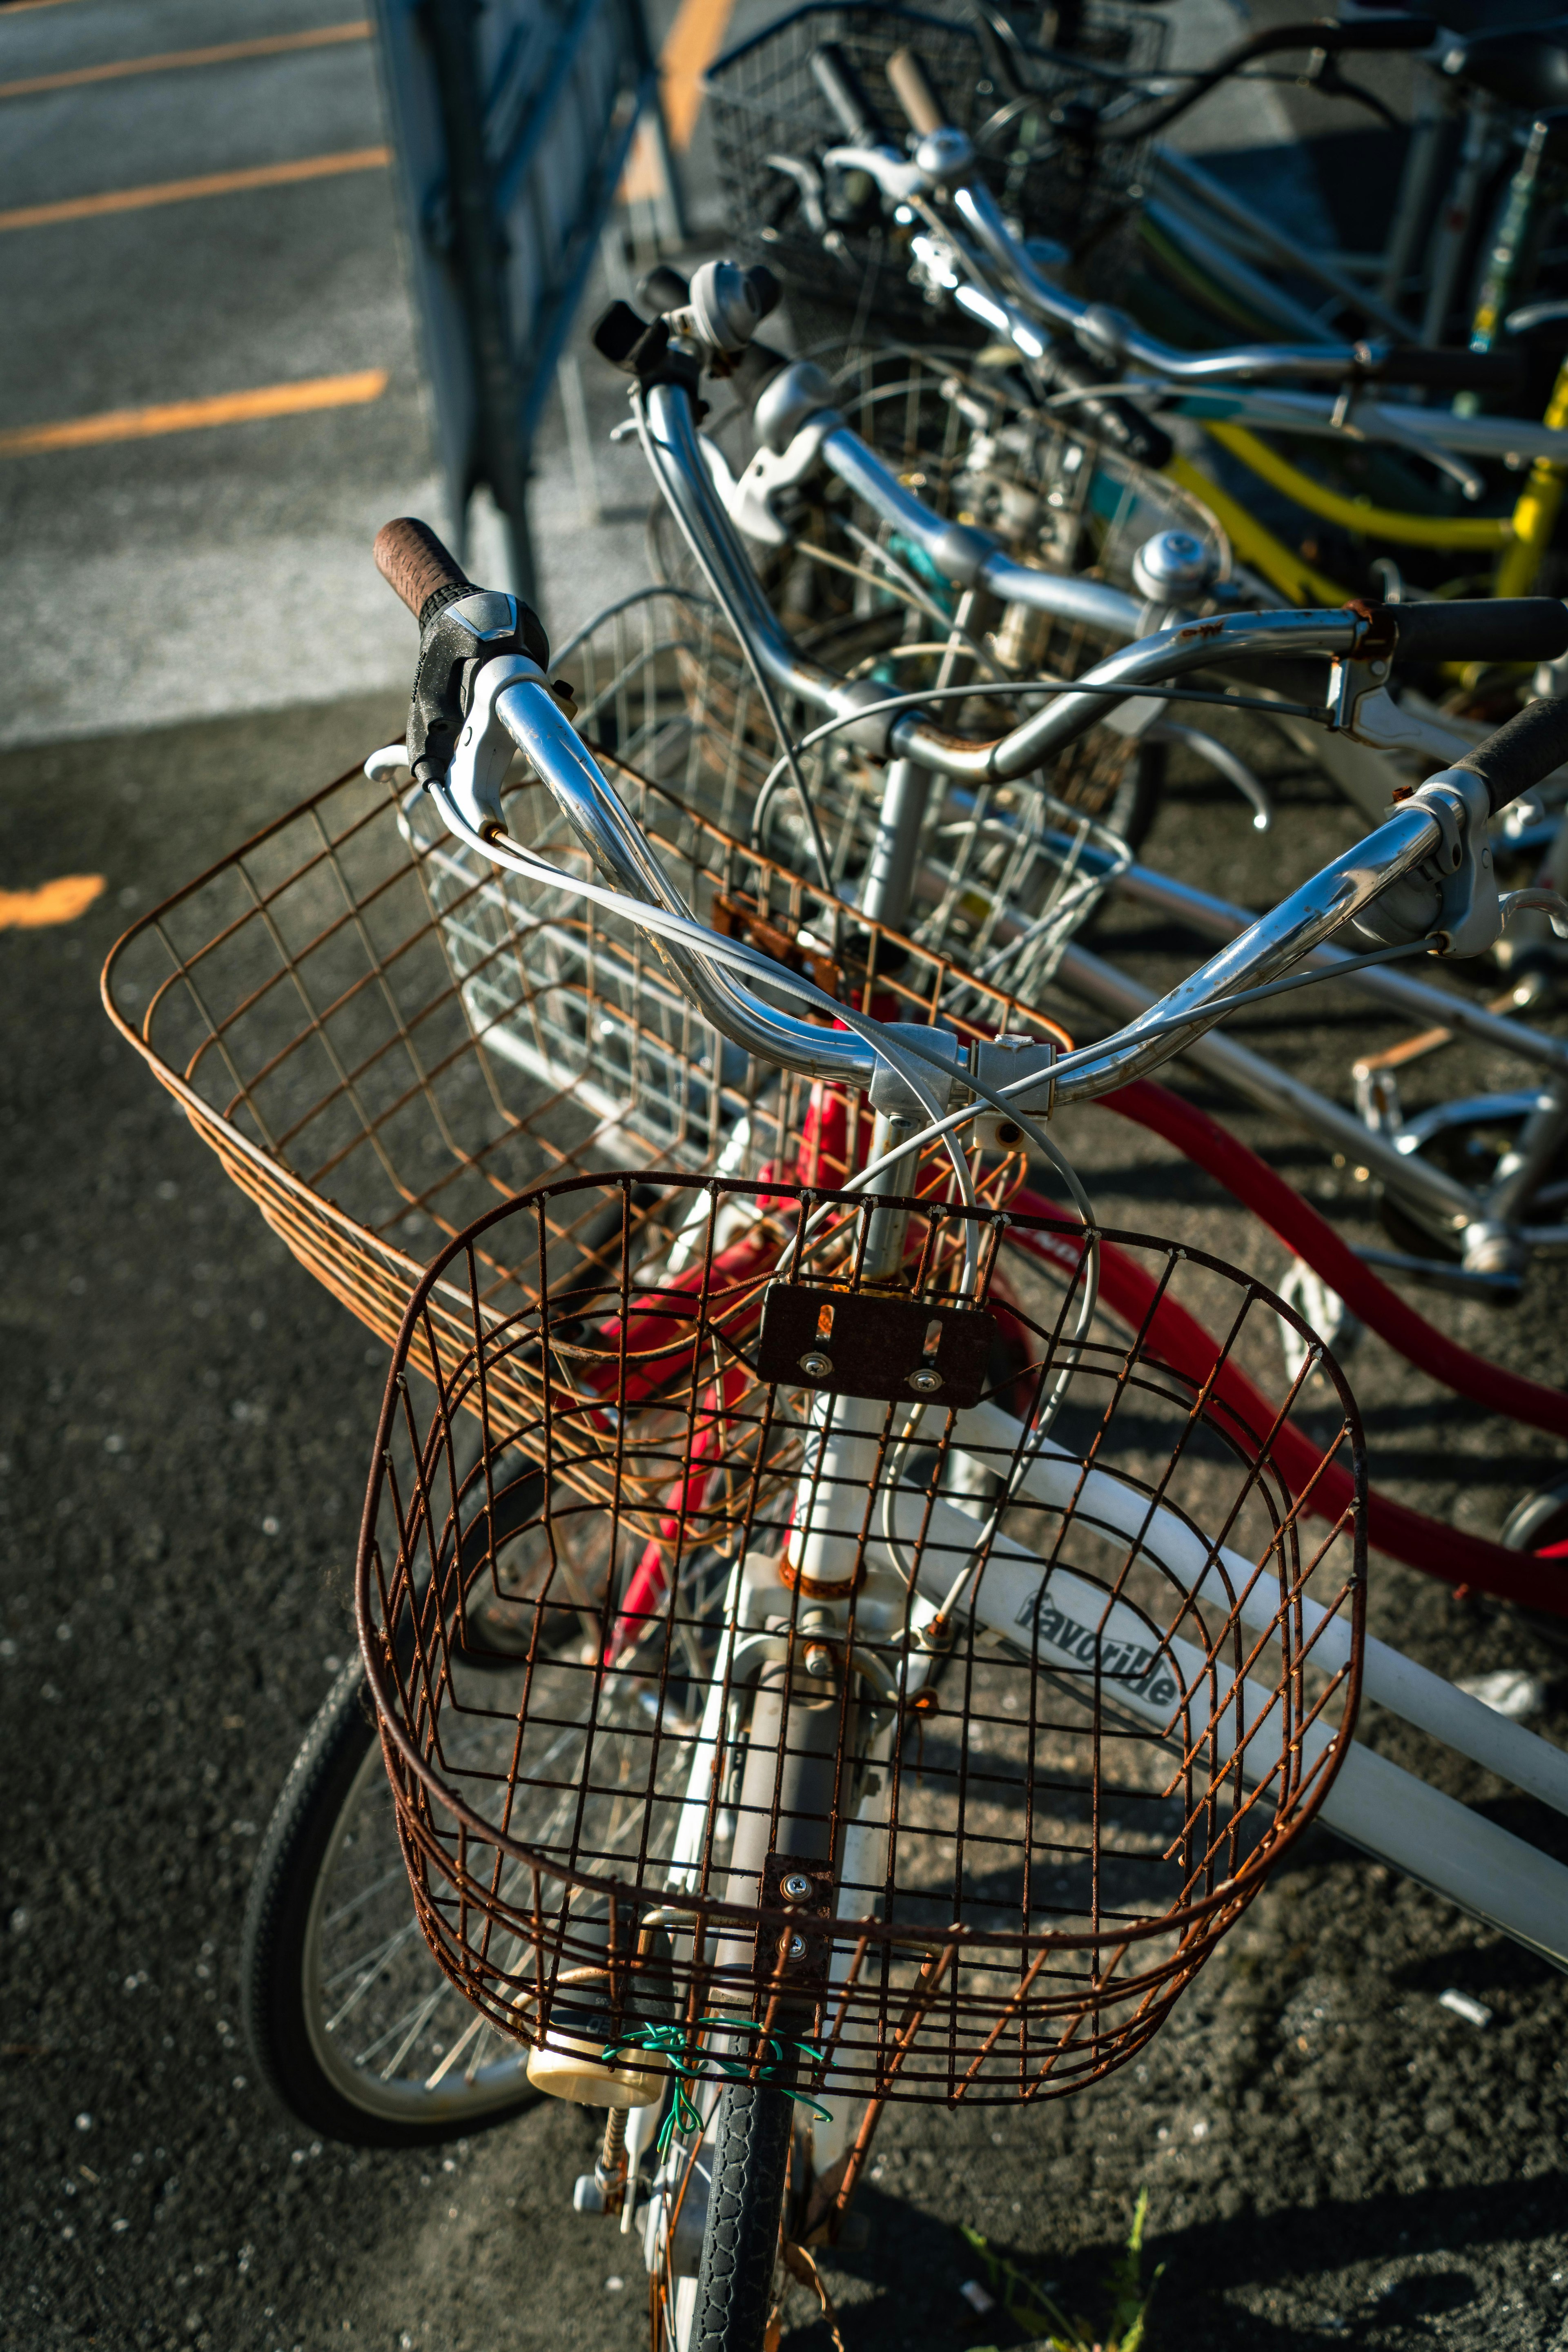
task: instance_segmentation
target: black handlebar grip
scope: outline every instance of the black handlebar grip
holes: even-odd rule
[[[469,592],[474,585],[428,524],[414,518],[401,518],[389,522],[378,532],[374,547],[374,561],[384,578],[423,625],[424,614],[432,598],[445,591]]]
[[[812,74],[849,142],[865,147],[885,146],[890,143],[888,131],[857,72],[837,43],[830,41],[815,47],[810,59]]]
[[[1437,37],[1438,26],[1431,17],[1400,12],[1370,16],[1347,23],[1328,19],[1294,28],[1310,38],[1312,45],[1331,54],[1411,51],[1428,47]]]
[[[1525,353],[1519,350],[1484,352],[1433,350],[1416,346],[1401,346],[1381,351],[1375,346],[1357,346],[1358,365],[1363,373],[1377,382],[1450,391],[1472,391],[1502,394],[1517,391],[1526,380],[1529,363]]]
[[[1551,596],[1514,599],[1427,601],[1393,605],[1357,602],[1352,608],[1369,621],[1386,652],[1388,634],[1393,634],[1395,661],[1437,663],[1451,661],[1532,664],[1558,659],[1568,648],[1568,604]],[[1371,655],[1374,644],[1363,649]]]
[[[661,263],[650,269],[638,282],[637,290],[639,303],[654,315],[665,314],[686,308],[689,300],[689,283],[682,274],[668,265]]]
[[[1491,811],[1494,814],[1568,761],[1568,697],[1550,697],[1531,702],[1479,745],[1452,764],[1457,768],[1475,773],[1487,784]]]
[[[902,47],[889,58],[886,70],[889,81],[911,127],[922,136],[947,128],[946,110],[934,89],[923,63],[911,48]]]

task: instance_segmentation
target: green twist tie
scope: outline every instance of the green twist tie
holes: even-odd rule
[[[626,2051],[648,2051],[663,2055],[675,2078],[675,2097],[655,2146],[661,2162],[674,2133],[694,2131],[702,2120],[686,2085],[692,2081],[743,2081],[751,2079],[751,2068],[743,2059],[710,2053],[696,2053],[688,2047],[688,2030],[684,2025],[647,2023],[605,2045],[601,2057],[606,2064]],[[696,2032],[705,2028],[730,2032],[747,2032],[763,2037],[769,2052],[757,2079],[766,2084],[783,2063],[785,2050],[795,2050],[816,2066],[825,2063],[826,2052],[805,2041],[781,2041],[752,2021],[707,2014],[696,2021]],[[788,2094],[795,2103],[807,2106],[816,2118],[826,2122],[831,2112],[807,2095],[792,2088]]]

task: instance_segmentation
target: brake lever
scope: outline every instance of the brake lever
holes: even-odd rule
[[[930,194],[940,186],[967,172],[973,163],[973,149],[966,135],[948,126],[921,135],[911,157],[901,157],[889,148],[841,145],[825,151],[824,166],[859,171],[873,179],[885,198],[895,205]]]
[[[828,243],[839,234],[828,223],[825,207],[825,184],[821,174],[807,161],[780,152],[770,152],[763,157],[764,165],[790,179],[795,184],[807,224],[813,232]]]
[[[1317,89],[1325,95],[1348,99],[1370,109],[1391,129],[1399,130],[1403,127],[1386,103],[1372,92],[1348,79],[1342,71],[1334,52],[1315,49],[1310,55],[1306,72],[1298,79],[1300,86]]]

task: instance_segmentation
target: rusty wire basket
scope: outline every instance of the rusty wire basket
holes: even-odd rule
[[[492,1204],[537,1180],[629,1164],[837,1178],[864,1153],[859,1104],[752,1065],[707,1028],[675,990],[642,933],[562,892],[542,895],[467,852],[392,761],[378,782],[355,769],[337,778],[134,925],[110,952],[102,982],[107,1009],[238,1183],[310,1272],[389,1343],[431,1252]],[[837,942],[797,873],[742,847],[720,821],[749,805],[722,730],[694,717],[676,661],[704,625],[702,606],[664,591],[632,596],[562,650],[580,695],[580,726],[693,906],[718,929],[750,940],[884,1019],[943,1022],[967,1034],[1068,1033],[1005,988],[976,985],[953,959],[924,953],[872,923]],[[547,794],[518,763],[507,791],[510,831],[575,873],[586,868]],[[989,1198],[1003,1200],[1021,1171],[1016,1160],[986,1170]]]
[[[1091,1257],[1081,1227],[911,1200],[899,1278],[868,1279],[868,1203],[846,1192],[663,1175],[542,1185],[495,1211],[440,1253],[410,1303],[385,1394],[357,1572],[360,1622],[418,1916],[438,1964],[498,2034],[630,2070],[732,2076],[738,2039],[764,2081],[786,2037],[795,2095],[995,2103],[1069,2094],[1136,2053],[1322,1800],[1350,1739],[1359,1687],[1364,1574],[1363,1444],[1351,1393],[1309,1327],[1258,1283],[1198,1253],[1131,1235],[1101,1237],[1142,1273],[1149,1306],[1131,1332],[1078,1320]],[[1274,1364],[1284,1325],[1326,1378],[1334,1424],[1308,1475],[1287,1480],[1275,1448],[1284,1422],[1246,1385],[1247,1360]],[[1302,1504],[1336,1479],[1344,1502],[1309,1539]],[[590,1265],[572,1236],[598,1221],[616,1228],[617,1247]],[[453,1433],[462,1412],[480,1417],[483,1448],[465,1472]],[[530,1268],[521,1300],[497,1293],[497,1263]],[[498,1608],[510,1620],[503,1657],[484,1654]],[[1194,1311],[1225,1337],[1194,1349]],[[1056,1276],[1018,1271],[1019,1243]],[[659,1205],[633,1231],[638,1188]]]

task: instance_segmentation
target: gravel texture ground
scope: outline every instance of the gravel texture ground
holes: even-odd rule
[[[642,2334],[642,2273],[629,2244],[568,2210],[592,2134],[578,2113],[547,2104],[471,2144],[389,2156],[305,2142],[252,2089],[236,2029],[235,1949],[251,1857],[291,1755],[350,1643],[348,1576],[384,1354],[289,1258],[103,1020],[95,992],[101,957],[122,922],[396,725],[387,700],[5,755],[0,765],[5,872],[13,887],[93,870],[109,887],[76,924],[0,938],[7,1008],[3,1453],[4,2051],[7,2189],[0,2267],[0,2344],[26,2352],[83,2345],[247,2352],[631,2347]],[[893,2112],[866,2194],[869,2247],[829,2274],[850,2352],[1012,2342],[958,2294],[977,2266],[955,2233],[966,2222],[1086,2313],[1145,2185],[1151,2259],[1164,2264],[1147,2341],[1152,2347],[1543,2347],[1568,2341],[1563,1987],[1551,1969],[1317,1832],[1265,1893],[1140,2064],[1073,2104],[1036,2112]],[[1371,1339],[1350,1360],[1381,1485],[1483,1532],[1559,1462],[1552,1444],[1459,1406]],[[1175,871],[1261,900],[1352,834],[1352,821],[1313,781],[1273,755],[1282,823],[1263,843],[1234,802],[1179,775],[1151,850]],[[1068,1136],[1107,1221],[1175,1233],[1278,1276],[1284,1252],[1162,1144],[1097,1110]],[[1549,1685],[1538,1729],[1568,1736],[1559,1659],[1515,1615],[1375,1561],[1373,1624],[1447,1673],[1524,1667]],[[1542,1263],[1515,1313],[1426,1297],[1425,1311],[1470,1344],[1544,1380],[1563,1378],[1563,1273]],[[1334,1087],[1373,1026],[1352,998],[1327,995],[1286,1024],[1255,1015],[1250,1037]],[[1542,1844],[1557,1843],[1550,1818],[1372,1713],[1364,1736]],[[1353,1235],[1372,1234],[1371,1203],[1310,1147],[1242,1112],[1235,1122]],[[1155,975],[1196,960],[1181,940],[1116,914],[1096,943]],[[802,2289],[786,2314],[800,2352],[828,2343]],[[1439,2003],[1452,1989],[1490,2011],[1479,2029]],[[1458,1052],[1431,1086],[1470,1082]]]

